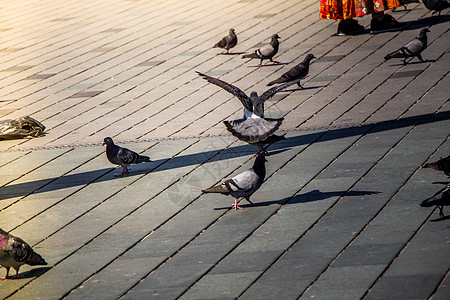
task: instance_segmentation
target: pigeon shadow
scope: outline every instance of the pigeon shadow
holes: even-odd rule
[[[430,220],[430,222],[437,222],[446,220],[450,219],[450,215],[446,215],[448,216],[438,217],[440,218]]]
[[[278,66],[281,65],[287,65],[290,63],[273,62],[275,63],[271,63],[263,64],[261,67]],[[248,66],[248,68],[261,68],[259,67],[261,66],[258,65],[254,66]]]
[[[50,266],[46,266],[48,267],[40,267],[34,268],[28,271],[23,272],[17,275],[19,277],[9,278],[13,280],[20,279],[26,279],[31,278],[38,277],[50,270],[52,267]]]
[[[308,87],[302,86],[302,88],[298,87],[299,88],[295,88],[287,89],[280,92],[291,92],[304,90],[315,89],[324,87],[326,86],[310,86]]]
[[[403,29],[406,30],[415,30],[420,29],[424,27],[430,27],[430,26],[448,22],[450,21],[450,15],[441,15],[439,16],[431,16],[420,19],[413,21],[404,22],[407,27]]]
[[[405,65],[404,63],[390,64],[390,66],[400,66],[411,65],[420,64],[429,63],[433,63],[439,60],[437,59],[426,59],[423,61],[418,60],[420,61],[418,61],[416,60],[412,62],[407,62]]]
[[[224,52],[216,54],[219,55],[224,55],[228,56],[239,55],[245,54],[245,52],[231,52],[229,53]]]
[[[239,206],[244,207],[256,207],[276,205],[283,205],[303,203],[318,201],[333,197],[348,196],[362,196],[376,194],[381,193],[377,191],[342,191],[324,192],[320,192],[320,190],[314,190],[309,192],[302,194],[297,195],[293,197],[287,197],[279,200],[275,200],[260,202],[254,202],[254,205],[250,204],[243,204]],[[231,205],[226,207],[214,208],[214,210],[219,210],[232,209]]]
[[[303,134],[298,134],[287,138],[271,145],[270,148],[272,155],[276,153],[275,151],[287,150],[297,146],[319,143],[372,133],[388,131],[420,124],[431,123],[450,119],[450,111],[445,111],[441,112],[425,114],[398,119],[390,120],[367,124],[330,129],[307,131]],[[0,188],[0,200],[11,199],[9,198],[19,197],[78,186],[82,187],[94,182],[101,182],[121,179],[116,177],[111,173],[116,168],[108,167],[100,169],[77,173],[72,173],[62,176],[57,176],[26,182],[16,183],[12,182]],[[124,176],[135,176],[164,171],[170,169],[175,169],[192,165],[221,161],[225,161],[232,158],[249,156],[256,153],[256,147],[246,144],[227,148],[219,151],[215,149],[196,153],[178,155],[172,158],[167,158],[155,160],[151,162],[132,166],[130,173]],[[109,165],[105,157],[105,165]]]

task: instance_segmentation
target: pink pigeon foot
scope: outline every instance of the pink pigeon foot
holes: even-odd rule
[[[237,201],[237,199],[235,199],[235,202],[232,206],[235,210],[239,209],[243,209],[243,207],[238,206]]]
[[[124,174],[128,174],[129,172],[127,168],[124,169],[126,170],[124,170],[119,174],[115,175],[115,177],[120,177],[124,175]]]

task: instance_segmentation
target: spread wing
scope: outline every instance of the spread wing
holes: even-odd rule
[[[260,96],[260,100],[263,102],[264,102],[272,97],[278,92],[298,82],[298,80],[293,80],[295,81],[288,82],[278,86],[271,88],[266,91]]]
[[[218,86],[237,97],[248,111],[253,111],[253,107],[251,99],[240,89],[237,87],[233,85],[221,80],[196,71],[196,73],[203,77],[203,78],[209,82]]]

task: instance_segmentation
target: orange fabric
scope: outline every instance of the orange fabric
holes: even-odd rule
[[[362,16],[391,9],[400,6],[399,0],[320,0],[320,18],[325,19],[344,20]]]

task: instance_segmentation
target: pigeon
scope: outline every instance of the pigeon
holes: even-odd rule
[[[272,35],[270,44],[263,46],[260,48],[254,51],[254,53],[243,55],[242,58],[256,58],[260,59],[260,62],[259,67],[262,67],[262,63],[264,59],[269,59],[271,62],[276,63],[280,63],[272,59],[278,51],[279,47],[279,43],[278,39],[280,38],[277,34],[273,34],[275,35]]]
[[[417,57],[421,62],[425,61],[422,59],[421,52],[427,48],[427,37],[426,32],[430,32],[426,27],[420,30],[420,34],[404,46],[397,50],[385,56],[383,59],[388,60],[392,58],[404,58],[404,63],[406,66],[406,59],[410,57],[412,58]]]
[[[270,86],[274,84],[279,83],[289,82],[294,80],[298,80],[298,85],[301,89],[302,87],[300,84],[300,79],[302,79],[306,77],[309,71],[310,61],[316,57],[312,54],[308,54],[302,62],[292,68],[287,72],[280,76],[279,78],[272,81],[267,84],[267,86]]]
[[[439,209],[439,215],[440,217],[444,217],[443,208],[443,206],[447,206],[450,205],[450,184],[447,184],[445,188],[444,188],[438,192],[433,196],[421,202],[420,206],[425,207],[430,207],[436,205]]]
[[[131,164],[135,164],[145,162],[149,162],[151,161],[149,157],[140,155],[137,153],[126,148],[115,145],[111,137],[105,137],[103,145],[107,144],[106,145],[106,155],[109,161],[113,164],[122,166],[122,172],[115,177],[120,177],[129,172],[127,167]]]
[[[238,209],[244,209],[238,205],[237,200],[242,197],[246,199],[251,205],[256,205],[249,200],[250,196],[259,189],[263,182],[265,177],[266,172],[265,165],[266,160],[264,155],[260,153],[256,158],[254,162],[253,167],[239,174],[232,178],[225,181],[219,185],[211,187],[201,191],[204,193],[220,193],[224,195],[230,195],[236,199],[232,207],[237,210]]]
[[[222,48],[226,49],[226,54],[229,54],[231,48],[235,47],[238,41],[237,36],[235,33],[235,29],[231,28],[229,31],[229,32],[228,36],[223,37],[220,41],[213,46],[213,48]]]
[[[444,158],[439,158],[439,160],[434,162],[427,163],[422,167],[425,168],[431,168],[435,170],[441,171],[445,172],[443,173],[448,176],[449,179],[450,177],[450,156],[448,156]]]
[[[450,3],[446,0],[422,0],[426,8],[434,11],[432,14],[433,15],[438,13],[440,15],[442,10],[443,10],[450,7]]]
[[[219,79],[197,72],[204,79],[211,83],[221,87],[238,98],[244,106],[244,116],[240,119],[228,121],[223,121],[228,130],[237,138],[250,144],[258,145],[258,143],[262,143],[271,136],[281,125],[283,118],[273,119],[264,117],[264,102],[268,99],[272,97],[278,92],[293,84],[298,83],[295,81],[289,82],[269,89],[260,96],[254,91],[252,91],[249,97],[241,90],[237,87]]]
[[[31,248],[31,246],[21,239],[10,234],[0,228],[0,266],[6,267],[6,276],[0,279],[19,278],[18,274],[19,270],[22,265],[27,264],[32,266],[41,265],[47,265],[47,262],[37,253]],[[16,270],[16,276],[9,276],[9,271],[11,267]]]

